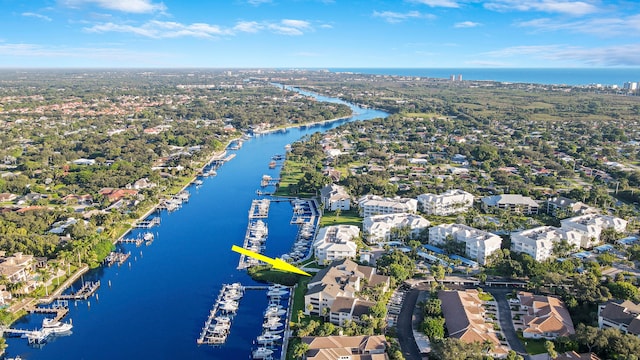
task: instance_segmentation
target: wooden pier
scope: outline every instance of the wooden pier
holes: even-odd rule
[[[33,314],[47,314],[54,315],[54,321],[59,321],[67,315],[69,311],[68,305],[66,306],[42,307],[33,307],[26,309],[27,312]]]
[[[160,224],[160,217],[153,217],[152,219],[148,220],[143,220],[138,222],[133,226],[136,228],[150,228],[152,227]]]
[[[268,229],[266,224],[261,220],[256,220],[250,218],[245,235],[243,244],[243,248],[259,253],[261,253],[268,235]],[[237,269],[245,269],[258,264],[258,260],[241,254]]]
[[[83,285],[77,292],[71,294],[67,294],[61,295],[56,296],[56,299],[63,300],[85,300],[94,294],[100,286],[100,280],[95,282],[88,282]]]

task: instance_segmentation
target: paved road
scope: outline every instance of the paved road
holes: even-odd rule
[[[498,305],[499,321],[504,335],[511,348],[526,359],[527,357],[526,349],[518,337],[514,326],[511,317],[510,307],[506,295],[512,291],[512,289],[486,287],[484,290],[492,294],[496,300]]]
[[[399,315],[397,321],[397,332],[400,346],[405,359],[410,360],[421,360],[422,358],[419,350],[417,346],[413,335],[412,324],[414,311],[419,293],[419,289],[411,289],[406,295]]]

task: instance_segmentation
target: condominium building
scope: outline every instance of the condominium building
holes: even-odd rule
[[[436,245],[442,244],[447,241],[447,237],[451,236],[454,241],[465,243],[465,253],[467,257],[475,260],[482,265],[486,264],[487,258],[494,252],[501,248],[502,239],[500,236],[462,224],[443,224],[429,228],[429,243]]]
[[[339,209],[342,210],[350,210],[351,198],[346,191],[344,187],[335,184],[331,184],[326,186],[320,190],[320,194],[321,202],[323,203],[326,210],[335,211]]]
[[[422,231],[430,226],[430,222],[421,216],[419,215],[407,213],[401,213],[397,214],[375,215],[364,218],[363,223],[363,231],[369,243],[385,241],[389,241],[393,229],[406,228],[410,229],[409,238],[416,238],[420,233]]]
[[[626,229],[627,221],[617,217],[607,215],[593,214],[584,215],[561,220],[561,225],[563,229],[570,229],[575,230],[581,234],[581,248],[590,248],[594,245],[600,242],[600,235],[602,231],[607,228],[612,228],[617,232],[624,232]]]
[[[640,337],[640,305],[627,300],[624,301],[617,300],[611,301],[599,306],[598,319],[598,325],[600,329],[611,328],[615,328],[625,333]]]
[[[538,261],[543,261],[552,256],[553,252],[554,244],[566,240],[569,244],[574,246],[577,250],[581,244],[581,235],[577,231],[570,229],[562,229],[550,226],[542,226],[514,233],[511,234],[511,250],[515,252],[526,253]]]
[[[352,258],[356,257],[357,245],[352,239],[359,236],[360,231],[357,226],[349,225],[336,225],[327,227],[320,229],[313,244],[314,250],[318,263],[328,263],[334,260],[348,258]]]
[[[360,209],[360,215],[364,217],[383,214],[406,213],[413,213],[417,212],[417,200],[415,199],[395,197],[396,198],[385,198],[375,195],[365,195],[358,200],[358,204]]]
[[[433,215],[444,216],[464,212],[472,207],[474,199],[473,195],[465,191],[458,189],[454,189],[439,195],[429,193],[418,195],[417,199],[422,211],[429,215]]]
[[[516,194],[505,194],[501,195],[490,196],[482,198],[482,204],[483,210],[488,211],[492,209],[502,209],[517,213],[526,214],[526,215],[537,214],[539,206],[538,203],[531,198]]]
[[[523,336],[526,340],[530,338],[537,339],[555,339],[560,336],[568,336],[575,333],[573,323],[569,313],[563,301],[557,298],[550,296],[535,295],[531,293],[520,291],[517,295],[520,305],[520,310],[524,310],[526,313],[522,318],[524,325],[523,332]]]

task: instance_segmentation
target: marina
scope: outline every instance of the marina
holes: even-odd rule
[[[270,200],[266,199],[259,199],[257,200],[253,200],[251,204],[251,208],[249,211],[249,219],[263,219],[268,217],[269,213]]]
[[[272,359],[279,354],[283,357],[285,351],[283,339],[285,338],[288,327],[288,322],[290,318],[290,313],[289,313],[292,289],[275,283],[267,288],[268,306],[264,312],[262,328],[262,333],[256,338],[255,343],[258,346],[252,350],[252,359]],[[285,305],[281,305],[284,301]]]
[[[230,332],[231,324],[231,319],[237,310],[239,305],[239,300],[244,296],[244,289],[240,283],[235,283],[231,284],[224,284],[213,306],[196,342],[199,345],[220,345],[225,343]]]
[[[8,338],[8,357],[20,356],[32,360],[85,359],[87,349],[101,349],[91,353],[92,360],[108,360],[116,358],[187,358],[196,360],[217,359],[232,359],[252,357],[259,346],[256,339],[265,331],[262,326],[268,299],[263,291],[245,291],[236,315],[233,319],[233,327],[223,346],[198,346],[194,339],[198,339],[203,318],[212,308],[212,299],[209,289],[235,282],[258,286],[246,273],[233,270],[238,265],[238,257],[230,255],[230,247],[245,235],[247,227],[247,208],[255,197],[256,183],[264,173],[272,155],[281,152],[285,144],[291,143],[308,134],[326,130],[351,120],[363,120],[387,115],[381,111],[354,108],[357,114],[350,119],[312,126],[305,129],[293,128],[252,138],[246,141],[240,151],[219,156],[219,160],[234,156],[234,160],[217,170],[217,177],[199,178],[203,183],[187,204],[169,216],[164,210],[157,213],[163,222],[153,231],[164,240],[145,250],[144,258],[139,255],[131,267],[100,267],[83,274],[86,280],[113,284],[98,289],[99,301],[91,299],[91,306],[70,306],[68,317],[73,319],[73,336],[57,337],[41,350],[34,351],[22,338]],[[261,219],[269,223],[269,239],[276,239],[265,250],[265,255],[276,257],[290,250],[300,228],[298,224],[291,225],[292,208],[288,199],[282,202],[271,201],[267,216]],[[15,324],[15,328],[32,329],[41,327],[42,314],[27,315]],[[280,344],[270,356],[280,360],[282,352]],[[285,309],[292,296],[281,296],[280,304]],[[134,229],[127,237],[136,238],[144,229]],[[128,252],[136,245],[123,243],[121,251]],[[287,321],[280,321],[284,326],[282,343],[286,343]],[[319,97],[321,101],[335,100]]]
[[[276,186],[278,185],[281,179],[279,178],[273,178],[269,175],[263,175],[262,178],[261,183],[261,187]]]
[[[150,244],[155,239],[155,235],[153,233],[149,232],[145,232],[143,233],[139,233],[136,237],[132,238],[120,238],[117,242],[117,243],[124,244],[134,244],[138,247],[142,245],[143,243]]]
[[[250,218],[243,244],[243,248],[250,250],[257,253],[262,253],[265,248],[264,244],[266,241],[268,233],[268,229],[266,224],[264,221]],[[244,269],[259,264],[258,260],[241,254],[237,269]]]

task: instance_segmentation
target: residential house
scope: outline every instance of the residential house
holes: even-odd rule
[[[517,213],[526,214],[526,215],[537,214],[539,206],[538,203],[529,197],[525,197],[518,194],[505,194],[501,195],[497,195],[481,198],[483,210],[488,212],[492,209],[502,209]]]
[[[88,166],[95,165],[96,161],[93,159],[89,159],[81,158],[76,160],[75,161],[74,159],[73,164],[77,165]]]
[[[331,184],[324,187],[320,190],[320,198],[326,210],[335,211],[338,209],[343,210],[350,210],[350,204],[351,198],[343,186],[338,185],[334,184]]]
[[[430,222],[423,217],[419,215],[407,213],[400,213],[398,214],[375,215],[364,218],[363,223],[363,231],[365,234],[369,243],[378,242],[389,241],[393,229],[405,228],[409,229],[409,238],[417,238],[422,231],[430,226]]]
[[[375,195],[365,195],[358,200],[358,205],[360,209],[360,215],[366,217],[375,215],[399,213],[413,213],[417,212],[417,200],[415,199],[395,197],[396,198],[385,198]]]
[[[487,320],[485,316],[485,310],[483,306],[483,301],[479,299],[478,291],[474,289],[462,291],[454,290],[442,290],[438,292],[438,297],[441,301],[441,305],[444,318],[449,337],[458,339],[467,343],[490,343],[493,345],[490,355],[498,357],[503,357],[508,353],[508,349],[501,344],[493,327],[493,323]]]
[[[352,239],[359,236],[360,231],[358,227],[353,225],[337,225],[320,228],[313,244],[314,252],[317,259],[318,263],[328,263],[334,260],[348,258],[352,258],[356,257],[357,245]]]
[[[157,184],[149,181],[149,179],[145,177],[140,179],[136,181],[132,184],[129,184],[125,187],[128,189],[133,189],[138,190],[150,188],[157,186]]]
[[[448,215],[464,212],[472,207],[474,199],[473,195],[463,190],[457,189],[453,189],[445,192],[445,193],[438,195],[429,193],[418,195],[417,200],[421,207],[422,211],[429,215],[447,216]]]
[[[383,292],[388,291],[390,284],[390,277],[377,274],[375,268],[358,264],[348,259],[335,260],[330,266],[319,271],[310,281],[307,286],[307,292],[305,296],[305,313],[321,316],[329,316],[330,321],[336,324],[340,324],[347,320],[359,321],[361,315],[369,312],[370,307],[374,305],[357,296],[358,292],[367,287],[373,288],[380,287]],[[358,299],[358,301],[349,302],[343,298]]]
[[[4,276],[8,281],[15,284],[18,283],[22,283],[24,287],[20,290],[27,293],[35,288],[35,282],[32,280],[35,269],[34,258],[32,255],[26,255],[21,252],[17,252],[10,256],[5,256],[5,251],[0,251],[0,276]]]
[[[563,229],[570,229],[578,231],[581,235],[581,248],[590,248],[600,242],[600,235],[602,231],[607,228],[612,228],[617,232],[624,232],[626,229],[627,221],[620,218],[608,215],[590,214],[579,216],[561,220],[561,225]]]
[[[118,201],[126,197],[134,196],[138,195],[138,191],[134,189],[124,189],[108,188],[104,188],[99,191],[99,193],[107,198],[109,202],[113,202]]]
[[[636,304],[628,300],[623,301],[619,300],[614,300],[599,306],[598,317],[598,325],[600,329],[610,328],[614,328],[618,329],[624,333],[640,336],[640,303]]]
[[[500,236],[462,224],[443,224],[429,228],[429,242],[434,245],[444,244],[449,236],[455,241],[465,243],[465,253],[467,257],[475,260],[482,265],[486,264],[487,258],[501,247],[502,239]]]
[[[569,229],[563,229],[550,226],[543,226],[513,233],[511,235],[511,250],[515,252],[526,253],[538,261],[544,261],[553,255],[554,244],[558,243],[564,240],[571,245],[577,250],[581,245],[581,234],[575,230]]]
[[[80,195],[71,194],[64,196],[61,200],[64,204],[71,205],[82,205],[89,206],[93,205],[93,198],[90,194]]]
[[[308,350],[305,356],[305,360],[389,360],[386,351],[388,344],[384,335],[361,335],[359,336],[338,336],[316,337],[302,337],[302,342],[308,345]]]
[[[575,333],[574,326],[568,311],[563,301],[555,297],[539,295],[520,291],[517,295],[520,305],[520,310],[527,312],[522,317],[524,325],[523,332],[523,336],[526,340],[530,338],[537,339],[545,338],[543,339],[553,340],[560,336],[568,336]]]

